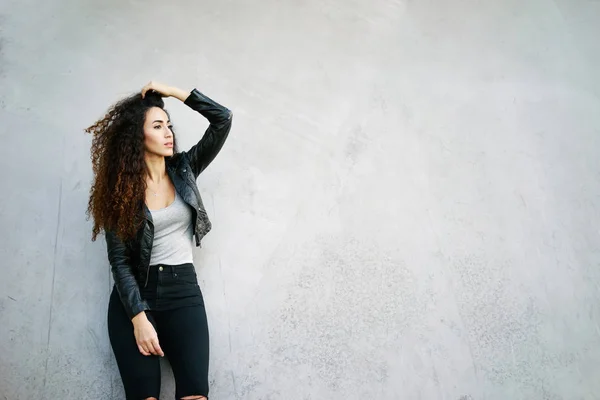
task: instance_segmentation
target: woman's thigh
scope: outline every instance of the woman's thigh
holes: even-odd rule
[[[209,333],[204,305],[194,305],[156,313],[155,316],[158,329],[158,335],[160,344],[171,365],[176,383],[176,398],[197,395],[208,397]]]
[[[114,288],[109,301],[108,312],[108,330],[110,342],[114,353],[127,398],[137,400],[152,397],[158,398],[160,393],[161,377],[159,356],[144,356],[139,352],[133,330],[133,324],[127,315],[116,290]],[[148,318],[152,322],[152,316],[148,313]]]

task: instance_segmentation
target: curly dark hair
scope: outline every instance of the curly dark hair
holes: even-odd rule
[[[91,188],[86,215],[93,218],[92,242],[96,240],[97,236],[101,231],[111,230],[123,241],[133,239],[144,218],[143,207],[145,201],[146,179],[146,165],[144,159],[145,148],[143,128],[147,111],[155,106],[164,110],[164,101],[160,94],[150,90],[144,97],[138,92],[123,99],[111,106],[105,116],[84,130],[92,134],[91,157],[94,179]],[[173,155],[177,152],[175,136],[173,132]]]

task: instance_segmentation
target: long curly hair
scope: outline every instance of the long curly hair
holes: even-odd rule
[[[165,111],[163,98],[156,92],[148,91],[143,99],[140,91],[119,101],[109,108],[105,116],[86,128],[85,132],[92,134],[91,157],[94,178],[90,193],[86,215],[93,218],[92,242],[96,240],[98,234],[102,231],[111,230],[122,240],[126,241],[134,238],[144,219],[143,207],[145,199],[147,169],[144,159],[145,150],[143,128],[147,111],[153,107],[159,107]],[[174,155],[177,151],[176,140],[173,132],[173,143]]]

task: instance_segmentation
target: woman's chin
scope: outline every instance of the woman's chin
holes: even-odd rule
[[[146,150],[146,152],[156,157],[170,157],[174,155],[174,151],[173,148],[165,148],[161,149],[157,149],[154,151]]]

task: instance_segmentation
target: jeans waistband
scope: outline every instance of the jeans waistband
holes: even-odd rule
[[[165,270],[169,270],[169,272],[173,271],[174,272],[179,270],[180,271],[191,269],[195,270],[194,264],[190,263],[185,263],[183,264],[174,265],[168,264],[158,264],[150,265],[149,268],[150,271],[154,271],[158,270],[161,271]]]

